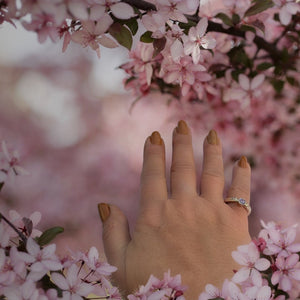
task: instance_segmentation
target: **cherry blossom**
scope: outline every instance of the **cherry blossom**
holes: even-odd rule
[[[280,8],[279,15],[280,20],[283,25],[288,25],[290,22],[293,15],[298,14],[296,13],[300,11],[300,4],[299,4],[293,0],[273,0],[274,4]]]
[[[272,284],[275,284],[274,285],[279,283],[279,288],[285,291],[287,291],[291,290],[292,286],[292,279],[294,279],[300,281],[300,274],[299,255],[297,254],[291,254],[291,255],[287,257],[279,256],[276,258],[276,262],[275,263],[278,270],[274,272],[271,278]]]
[[[19,253],[19,255],[24,261],[31,264],[31,270],[28,276],[32,280],[36,281],[42,278],[49,270],[53,271],[58,270],[62,268],[62,266],[58,258],[55,253],[56,245],[54,244],[49,245],[41,249],[39,245],[30,237],[27,239],[26,248],[29,254],[23,253]]]
[[[198,64],[199,61],[203,61],[203,58],[201,56],[200,46],[204,48],[205,49],[213,49],[216,45],[216,40],[213,38],[206,36],[205,35],[207,29],[208,23],[208,22],[207,18],[202,18],[199,22],[196,27],[192,27],[189,29],[188,38],[184,38],[184,51],[186,55],[187,55],[191,54],[193,59],[194,64]]]
[[[79,267],[75,264],[73,264],[67,271],[66,277],[61,274],[56,272],[53,272],[51,277],[53,281],[57,286],[63,290],[63,297],[66,299],[78,300],[83,299],[82,296],[86,296],[92,292],[93,290],[93,286],[89,284],[84,282],[78,277],[79,271]]]
[[[1,145],[2,147],[2,153],[0,150],[0,182],[4,182],[8,176],[10,177],[20,175],[28,175],[29,173],[23,168],[19,165],[19,155],[17,151],[14,151],[11,153],[8,151],[7,146],[5,141],[2,141]]]
[[[111,275],[111,273],[116,271],[118,269],[115,267],[111,266],[108,264],[104,262],[99,261],[99,255],[98,251],[95,247],[91,247],[87,255],[86,263],[89,268],[94,271],[99,275],[103,275],[107,276]]]
[[[106,47],[111,48],[117,47],[117,43],[113,40],[104,34],[113,22],[113,20],[108,16],[106,15],[97,22],[91,20],[87,21],[82,21],[82,29],[77,31],[73,33],[71,37],[72,41],[80,44],[84,47],[90,46],[95,51],[100,59],[100,49],[99,44],[100,44]]]
[[[267,270],[270,266],[270,262],[265,258],[261,258],[258,250],[255,244],[252,241],[249,245],[239,246],[237,251],[232,251],[232,256],[236,262],[243,266],[242,268],[235,273],[233,277],[233,281],[237,283],[241,283],[245,281],[250,278],[255,285],[262,285],[262,279],[259,271]]]

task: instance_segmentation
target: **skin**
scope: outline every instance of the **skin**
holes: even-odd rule
[[[173,133],[173,148],[171,172],[171,197],[168,197],[165,166],[165,146],[158,133],[154,133],[145,141],[143,167],[141,177],[141,192],[140,209],[135,229],[130,237],[127,220],[120,209],[112,204],[102,217],[103,223],[103,240],[106,255],[109,263],[119,268],[113,279],[124,294],[132,293],[141,284],[145,284],[151,274],[163,279],[163,273],[170,269],[172,275],[181,274],[183,283],[189,287],[185,294],[186,299],[197,299],[207,283],[212,283],[220,288],[225,278],[232,278],[233,270],[238,268],[231,256],[231,252],[239,245],[250,243],[247,212],[241,205],[234,203],[228,204],[224,203],[223,191],[224,187],[224,176],[221,141],[213,130],[205,139],[203,145],[204,157],[200,185],[200,192],[197,191],[197,178],[193,152],[191,131],[184,121],[180,121]],[[232,182],[227,197],[243,197],[249,204],[250,198],[250,167],[245,158],[234,164]]]

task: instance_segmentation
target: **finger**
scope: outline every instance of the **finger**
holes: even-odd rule
[[[153,210],[160,211],[162,203],[167,200],[168,196],[165,172],[165,148],[164,143],[159,133],[156,130],[151,136],[146,139],[144,150],[144,156],[142,172],[141,177],[141,207],[142,211],[147,211],[151,213]]]
[[[127,247],[131,239],[130,237],[129,230],[128,222],[126,217],[123,213],[118,207],[104,203],[100,203],[102,204],[98,204],[98,209],[101,220],[103,224],[102,238],[103,240],[104,248],[107,259],[110,264],[117,267],[119,269],[113,274],[113,278],[117,283],[122,283],[122,280],[125,276],[125,255]],[[126,288],[125,286],[120,288]]]
[[[192,144],[192,139],[191,132],[187,125],[185,121],[181,120],[176,127],[173,132],[173,149],[171,171],[171,189],[172,197],[175,198],[189,195],[193,196],[197,195],[196,178],[196,174],[194,158]]]
[[[204,141],[203,161],[203,167],[201,179],[201,195],[206,199],[210,201],[223,201],[224,177],[224,170],[222,154],[222,147],[221,142],[215,130],[211,130],[208,135]]]
[[[251,173],[251,169],[246,157],[242,156],[238,162],[234,167],[233,169],[232,182],[228,192],[228,197],[242,198],[243,199],[250,203],[250,191]],[[241,205],[237,203],[228,203],[231,207],[237,211],[242,212],[244,215],[245,211],[247,213],[246,209]]]

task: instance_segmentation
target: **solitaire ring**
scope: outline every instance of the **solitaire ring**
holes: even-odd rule
[[[224,200],[225,203],[237,203],[247,210],[248,214],[249,216],[251,212],[251,208],[249,204],[245,199],[241,198],[233,197],[229,197]]]

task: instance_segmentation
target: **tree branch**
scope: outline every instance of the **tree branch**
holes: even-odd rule
[[[272,44],[271,44],[264,39],[256,35],[253,41],[259,49],[262,49],[269,53],[270,57],[273,61],[277,63],[281,56],[281,52]],[[227,29],[223,28],[222,24],[216,23],[212,21],[208,21],[208,26],[207,31],[218,32],[223,33],[234,36],[245,38],[245,32],[237,28],[231,27]],[[147,11],[152,11],[150,10],[157,11],[156,6],[146,1],[140,0],[121,0],[139,9]],[[185,16],[189,19],[187,20],[198,23],[200,19],[198,16]]]

